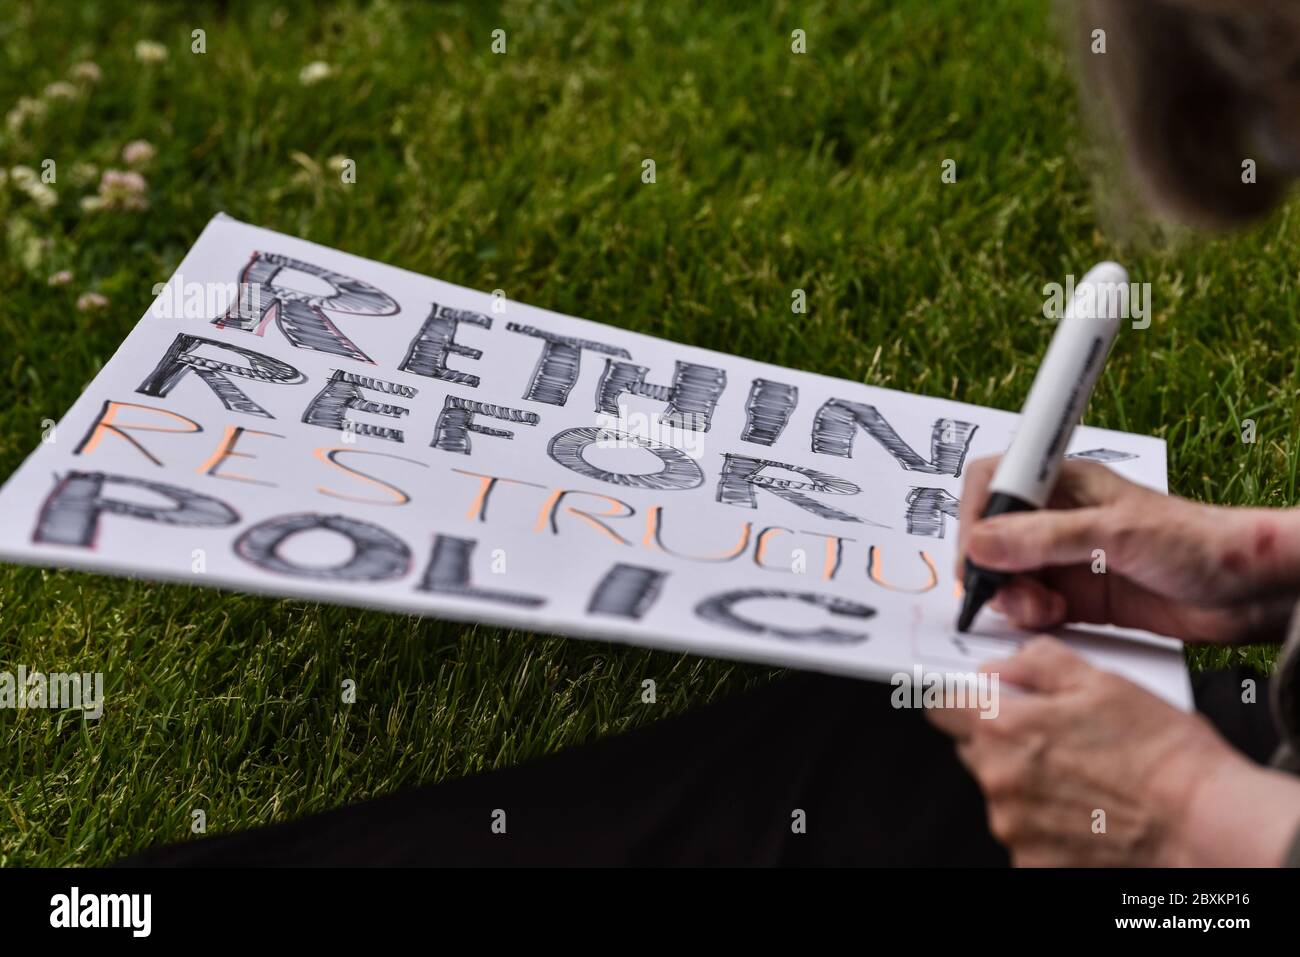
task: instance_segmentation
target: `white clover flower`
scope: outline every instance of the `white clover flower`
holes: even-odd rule
[[[168,50],[163,44],[149,40],[141,40],[136,43],[134,50],[136,58],[142,63],[151,64],[163,62],[168,58]]]
[[[57,203],[57,193],[41,180],[33,168],[25,165],[19,165],[11,168],[8,173],[6,179],[12,181],[14,187],[26,195],[42,208],[48,209]],[[0,180],[1,185],[5,180]]]
[[[71,69],[70,74],[74,80],[95,84],[101,81],[102,77],[102,70],[96,63],[89,61],[85,61],[75,64]]]
[[[49,209],[56,205],[58,197],[56,191],[46,184],[38,181],[26,185],[23,189],[27,196],[42,209]]]
[[[100,176],[98,166],[81,160],[72,164],[68,173],[68,179],[74,186],[83,187],[97,181]]]
[[[147,182],[139,172],[108,169],[101,176],[97,196],[85,197],[81,200],[81,207],[88,212],[102,209],[143,210],[150,206],[146,196]]]
[[[125,145],[122,151],[122,159],[129,166],[139,166],[150,162],[156,155],[156,148],[146,140],[134,140]]]
[[[68,286],[75,278],[73,272],[69,270],[61,270],[49,276],[47,281],[49,286],[54,287]]]
[[[322,61],[315,61],[302,68],[299,75],[299,79],[302,84],[308,86],[314,85],[330,77],[333,73],[333,69],[329,64]]]
[[[79,311],[87,312],[104,308],[108,305],[108,299],[100,293],[94,292],[86,292],[77,298],[76,307]]]
[[[79,96],[79,90],[75,85],[66,81],[56,81],[46,85],[42,95],[48,100],[74,100]]]
[[[147,189],[147,181],[140,173],[133,171],[123,171],[110,169],[104,171],[101,177],[101,192],[107,193],[112,192],[127,195],[136,195],[143,194]]]
[[[43,262],[53,246],[53,239],[40,236],[32,225],[24,220],[19,220],[20,226],[10,228],[10,245],[15,254],[14,258],[28,274],[41,270]]]
[[[46,111],[46,104],[39,100],[28,97],[20,97],[15,105],[6,115],[6,124],[11,131],[16,132],[30,119],[42,117]]]

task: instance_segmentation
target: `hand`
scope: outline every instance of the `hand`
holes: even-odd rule
[[[1300,526],[1291,510],[1213,507],[1162,494],[1130,482],[1096,462],[1065,461],[1047,509],[981,519],[997,458],[977,460],[968,467],[962,498],[957,570],[960,578],[966,557],[989,569],[1015,573],[990,604],[1020,627],[1032,630],[1049,629],[1068,621],[1111,624],[1148,630],[1194,642],[1243,642],[1280,639],[1300,587]]]
[[[927,708],[928,720],[957,740],[957,753],[985,793],[990,831],[1008,848],[1017,866],[1113,865],[1136,866],[1274,866],[1280,864],[1300,824],[1300,783],[1284,774],[1259,767],[1235,752],[1202,716],[1183,712],[1123,678],[1095,669],[1058,640],[1042,636],[1028,642],[1016,656],[980,669],[998,676],[996,717],[982,717],[976,708]],[[1017,695],[1005,686],[1009,683],[1033,693]]]

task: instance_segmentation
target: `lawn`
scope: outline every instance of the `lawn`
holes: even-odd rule
[[[1043,285],[1112,257],[1153,288],[1152,326],[1123,335],[1086,421],[1166,438],[1172,490],[1212,502],[1282,506],[1297,501],[1297,225],[1289,208],[1248,236],[1193,240],[1117,223],[1098,147],[1089,144],[1058,25],[1032,0],[786,3],[336,3],[0,2],[0,169],[0,474],[7,478],[110,356],[215,211],[512,299],[677,340],[858,381],[1018,409],[1051,326],[1042,316]],[[187,838],[197,809],[211,833],[291,818],[401,788],[508,764],[648,722],[773,678],[771,669],[521,633],[78,574],[0,567],[0,668],[105,672],[107,711],[100,722],[48,711],[0,711],[0,865],[101,864],[154,843]],[[142,179],[119,184],[118,202],[96,203],[103,170],[127,168],[123,149],[142,139],[131,155]],[[1267,664],[1269,651],[1193,653],[1199,668],[1242,654]],[[40,171],[52,158],[57,178],[42,192],[15,166]],[[341,183],[333,157],[355,160],[355,183]],[[791,314],[791,290],[806,289],[808,314]],[[658,683],[657,704],[640,701],[645,677]],[[343,707],[338,688],[353,679],[358,702]],[[956,161],[956,183],[941,181],[944,159]],[[655,160],[656,183],[642,183],[643,160]],[[793,30],[805,31],[806,53],[791,52]],[[1242,442],[1242,419],[1255,421],[1256,441]],[[505,30],[506,53],[491,50],[496,29]]]

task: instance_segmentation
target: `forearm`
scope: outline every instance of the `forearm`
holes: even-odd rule
[[[1220,550],[1223,573],[1239,582],[1241,593],[1259,597],[1278,596],[1300,596],[1300,508],[1241,508],[1206,506],[1211,512],[1209,520],[1224,535]]]

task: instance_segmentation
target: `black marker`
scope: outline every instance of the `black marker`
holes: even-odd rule
[[[1022,411],[1018,428],[990,483],[990,494],[982,517],[1043,508],[1052,489],[1069,441],[1094,388],[1128,305],[1128,277],[1125,269],[1112,262],[1101,262],[1086,274],[1076,288],[1034,380]],[[967,560],[964,575],[964,598],[956,629],[966,632],[978,611],[1011,576],[1005,573],[984,569]]]

